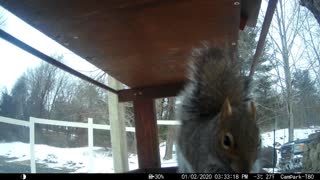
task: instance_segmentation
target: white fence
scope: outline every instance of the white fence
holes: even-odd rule
[[[42,119],[38,118],[30,117],[29,122],[27,121],[19,120],[0,116],[0,122],[10,124],[28,127],[29,128],[30,148],[30,161],[31,173],[36,173],[36,168],[35,147],[35,124],[42,124],[58,126],[72,127],[81,128],[87,128],[88,130],[88,136],[89,158],[89,172],[93,172],[93,141],[93,129],[108,130],[110,130],[110,125],[93,124],[93,122],[92,118],[88,118],[88,123],[71,122],[55,120]],[[157,123],[159,125],[179,125],[179,122],[174,120],[158,120]],[[129,132],[135,132],[135,128],[133,127],[126,127],[126,131]]]

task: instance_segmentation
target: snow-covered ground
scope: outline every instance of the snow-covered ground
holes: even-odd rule
[[[275,131],[275,139],[274,136],[274,132],[272,131],[261,134],[262,145],[263,147],[272,146],[273,148],[274,141],[276,145],[276,149],[279,149],[281,146],[282,145],[288,142],[288,129],[280,129]],[[301,129],[295,129],[294,132],[294,140],[301,139],[306,139],[311,134],[319,131],[320,129],[320,127],[309,127],[311,128]],[[279,172],[279,169],[277,168],[273,169],[265,169],[266,171],[271,172]],[[281,157],[281,156],[279,151],[277,151],[277,161],[278,163]]]
[[[75,173],[85,173],[89,172],[89,152],[87,147],[77,148],[59,148],[46,145],[41,145],[37,144],[35,147],[36,163],[44,164],[50,168],[61,169],[67,168],[68,169],[73,169]],[[11,143],[0,143],[0,157],[1,155],[12,159],[7,161],[14,163],[14,162],[29,161],[30,159],[30,145],[26,143],[16,142]],[[106,148],[100,147],[94,147],[94,173],[114,173],[112,155],[111,150]],[[165,143],[161,143],[159,147],[160,147],[160,152],[162,167],[177,166],[175,153],[172,158],[171,160],[163,160],[164,155],[165,151]],[[295,129],[295,139],[303,139],[308,137],[308,135],[313,133],[320,129],[320,127],[314,127],[309,129]],[[281,129],[276,131],[275,142],[279,145],[286,143],[288,138],[288,129]],[[274,139],[273,132],[262,133],[262,146],[273,146]],[[137,155],[131,154],[128,159],[129,165],[129,170],[138,169],[138,164]]]
[[[89,172],[89,150],[87,147],[77,148],[59,148],[46,145],[42,145],[36,144],[35,149],[36,163],[44,164],[50,168],[59,169],[74,169],[74,173],[85,173]],[[30,145],[26,143],[16,142],[11,143],[0,143],[0,156],[3,156],[14,159],[13,160],[9,160],[6,162],[13,162],[30,161]],[[94,147],[93,169],[94,169],[93,173],[114,173],[112,154],[110,149],[99,147]],[[168,160],[163,160],[165,152],[165,143],[160,143],[160,151],[162,167],[167,167],[176,166],[176,158],[174,154],[172,159]],[[138,168],[138,162],[137,155],[131,154],[128,159],[129,167],[130,171]]]
[[[320,127],[311,127],[307,129],[295,129],[294,132],[294,140],[308,138],[309,135],[316,132],[320,130]],[[279,129],[281,130],[276,130],[275,135],[275,140],[276,144],[282,145],[283,144],[287,142],[288,142],[288,129]],[[269,132],[261,134],[262,142],[262,146],[273,146],[274,138],[274,132],[272,131],[270,132]]]

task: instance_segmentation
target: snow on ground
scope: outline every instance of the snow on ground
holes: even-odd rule
[[[294,140],[308,138],[309,135],[316,132],[320,130],[320,127],[310,127],[312,128],[304,129],[295,129],[294,132]],[[280,129],[275,131],[275,142],[280,145],[285,144],[287,141],[288,143],[288,129]],[[269,132],[261,134],[262,142],[262,146],[266,147],[267,146],[273,146],[274,140],[274,132],[272,131],[270,132]]]
[[[46,145],[40,145],[35,145],[35,150],[36,162],[39,163],[44,164],[50,168],[61,169],[67,168],[68,169],[74,169],[74,173],[85,173],[89,172],[89,151],[88,147],[76,148],[59,148]],[[30,161],[30,148],[29,144],[20,142],[13,142],[11,143],[0,143],[0,156],[4,156],[10,158],[15,158],[12,160],[7,161],[12,162]],[[99,147],[94,147],[94,156],[93,173],[114,173],[112,154],[110,149]],[[138,167],[138,159],[136,154],[130,154],[128,160],[130,170],[137,169]],[[162,167],[167,167],[176,166],[176,158],[174,154],[172,159],[168,160],[164,160],[161,158],[162,163]],[[160,156],[164,158],[165,148],[165,143],[160,143]]]
[[[262,146],[265,147],[269,146],[273,147],[274,142],[274,140],[276,145],[275,148],[278,149],[284,144],[288,142],[288,129],[280,129],[275,131],[275,139],[274,136],[274,132],[272,131],[261,134]],[[294,140],[302,139],[306,139],[311,134],[319,131],[320,129],[320,127],[309,127],[311,128],[301,129],[295,129],[294,132]],[[265,169],[266,171],[271,173],[272,172],[279,172],[279,169],[277,168],[274,169],[272,168]],[[279,150],[277,150],[277,161],[278,163],[281,157]]]
[[[59,148],[46,145],[37,144],[35,147],[35,151],[36,161],[38,163],[44,164],[51,168],[59,169],[63,169],[65,168],[74,170],[73,173],[85,173],[89,172],[89,151],[88,147],[74,148]],[[12,163],[30,160],[30,146],[26,143],[18,142],[6,143],[2,142],[0,145],[0,157],[1,155],[12,159],[7,161]],[[111,149],[107,148],[99,147],[94,147],[94,166],[93,164],[94,173],[114,173],[113,165],[113,161],[112,156]],[[161,143],[159,147],[160,148],[161,166],[166,167],[177,166],[175,152],[175,148],[173,151],[173,158],[169,160],[163,160],[165,152],[165,143]],[[303,139],[308,137],[308,135],[313,133],[320,129],[320,127],[314,127],[309,129],[295,129],[295,139]],[[281,129],[276,131],[275,141],[278,145],[286,143],[288,139],[288,129]],[[273,146],[273,132],[269,132],[261,134],[262,140],[262,146]],[[129,170],[138,169],[138,162],[137,155],[133,154],[130,154],[128,159],[129,165]],[[281,156],[278,154],[278,158]],[[276,147],[279,148],[280,146]]]

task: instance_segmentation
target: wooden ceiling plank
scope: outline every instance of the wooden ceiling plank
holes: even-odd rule
[[[164,0],[146,0],[142,1],[134,0],[113,0],[109,1],[97,0],[90,1],[84,0],[27,0],[23,1],[17,0],[0,0],[3,6],[36,28],[63,45],[87,60],[114,77],[132,88],[154,86],[184,81],[186,62],[192,48],[200,46],[202,41],[209,41],[222,46],[237,40],[240,17],[240,7],[235,5],[233,0],[218,1],[206,0],[180,0],[174,1]]]
[[[136,101],[134,100],[145,99],[153,99],[167,97],[177,96],[183,87],[184,85],[184,83],[177,83],[173,84],[170,84],[158,86],[146,87],[140,88],[136,88],[120,90],[118,92],[119,102]]]

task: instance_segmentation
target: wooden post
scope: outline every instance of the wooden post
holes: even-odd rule
[[[134,101],[134,108],[135,122],[136,132],[137,146],[138,156],[139,168],[160,168],[161,166],[159,150],[158,135],[157,123],[155,113],[155,107],[153,99],[138,99]]]
[[[123,104],[119,104],[118,97],[117,95],[108,92],[108,102],[109,110],[110,130],[111,136],[112,152],[113,156],[114,168],[115,173],[119,173],[128,171],[129,170],[128,163],[128,157],[127,138],[125,128],[125,119],[124,112],[125,114],[124,106]],[[110,76],[108,78],[108,85],[113,88],[115,89],[119,89],[121,88],[121,84],[116,80]]]
[[[94,143],[93,137],[94,139],[93,134],[93,120],[92,118],[88,118],[88,142],[89,158],[89,166],[88,171],[89,173],[93,173],[94,167],[94,163],[93,146],[93,141]]]
[[[30,159],[31,173],[36,173],[36,168],[35,151],[35,123],[33,117],[30,117],[29,120],[30,125],[29,126],[29,134],[30,150]]]

